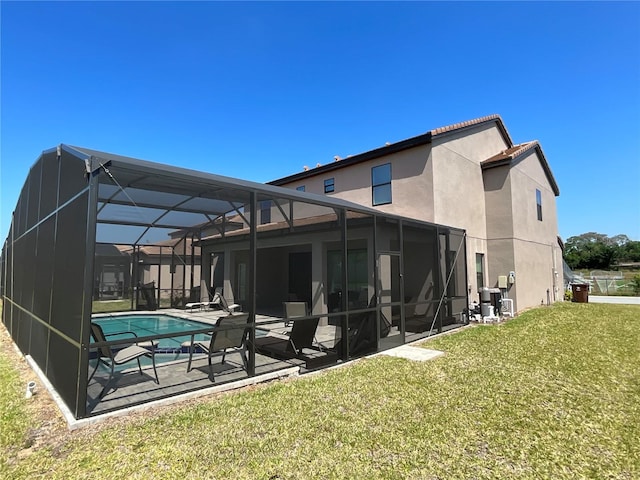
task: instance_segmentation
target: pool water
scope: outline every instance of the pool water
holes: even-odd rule
[[[156,340],[158,344],[155,351],[155,365],[177,361],[184,361],[188,360],[191,334],[184,334],[190,331],[209,328],[213,330],[214,326],[212,324],[181,318],[166,314],[128,314],[126,315],[113,315],[94,317],[91,321],[100,325],[107,336],[107,340],[132,339],[132,334],[115,335],[120,332],[134,332],[138,337],[151,336],[162,334],[175,334],[175,336]],[[120,371],[138,367],[135,361],[114,367],[116,371]],[[90,361],[90,368],[93,369],[97,356],[96,350],[92,350],[89,355]],[[208,341],[210,336],[203,334],[194,334],[195,341]],[[152,364],[151,359],[143,357],[139,359],[144,368]],[[256,329],[256,336],[261,336],[267,333]],[[111,347],[115,350],[126,347],[127,345]],[[203,353],[197,346],[193,353]],[[108,371],[107,367],[102,364],[103,371]],[[185,342],[185,347],[181,345]]]
[[[131,338],[131,334],[116,335],[120,332],[134,332],[138,337],[151,336],[162,334],[177,334],[169,338],[163,338],[156,340],[160,343],[156,348],[156,354],[171,354],[188,353],[188,347],[183,347],[181,343],[190,341],[191,335],[183,333],[195,330],[214,327],[211,324],[180,318],[165,314],[144,315],[128,315],[99,317],[91,320],[101,326],[108,340]],[[195,334],[195,340],[205,340],[209,338],[206,334]]]

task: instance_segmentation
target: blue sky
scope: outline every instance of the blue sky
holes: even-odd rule
[[[640,240],[640,2],[500,3],[367,3],[71,2],[1,2],[0,242],[6,238],[13,209],[30,168],[43,150],[64,143],[261,182],[277,179],[314,165],[411,137],[442,126],[496,113],[501,115],[515,143],[539,139],[562,193],[557,202],[561,238],[592,231]]]

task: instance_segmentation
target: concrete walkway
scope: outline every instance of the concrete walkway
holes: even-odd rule
[[[589,295],[588,301],[591,303],[600,303],[619,304],[636,305],[640,305],[640,297],[620,296],[595,296]]]
[[[440,356],[445,352],[407,345],[403,345],[379,353],[383,355],[393,356],[421,362],[427,361]]]

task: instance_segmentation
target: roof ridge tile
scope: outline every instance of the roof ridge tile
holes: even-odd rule
[[[498,120],[504,125],[502,119],[499,114],[494,114],[486,116],[477,118],[441,127],[432,130],[429,132],[433,135],[436,135],[452,131],[470,126],[479,124],[488,121],[494,120]]]

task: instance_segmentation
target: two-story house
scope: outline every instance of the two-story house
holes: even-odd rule
[[[479,301],[478,290],[482,287],[500,288],[504,297],[512,299],[515,311],[562,299],[562,252],[559,242],[555,199],[559,194],[559,189],[538,140],[515,145],[500,116],[492,115],[428,131],[424,134],[343,159],[336,157],[333,162],[313,168],[270,182],[272,184],[341,198],[386,212],[420,220],[462,228],[466,231],[468,286],[469,301]]]

